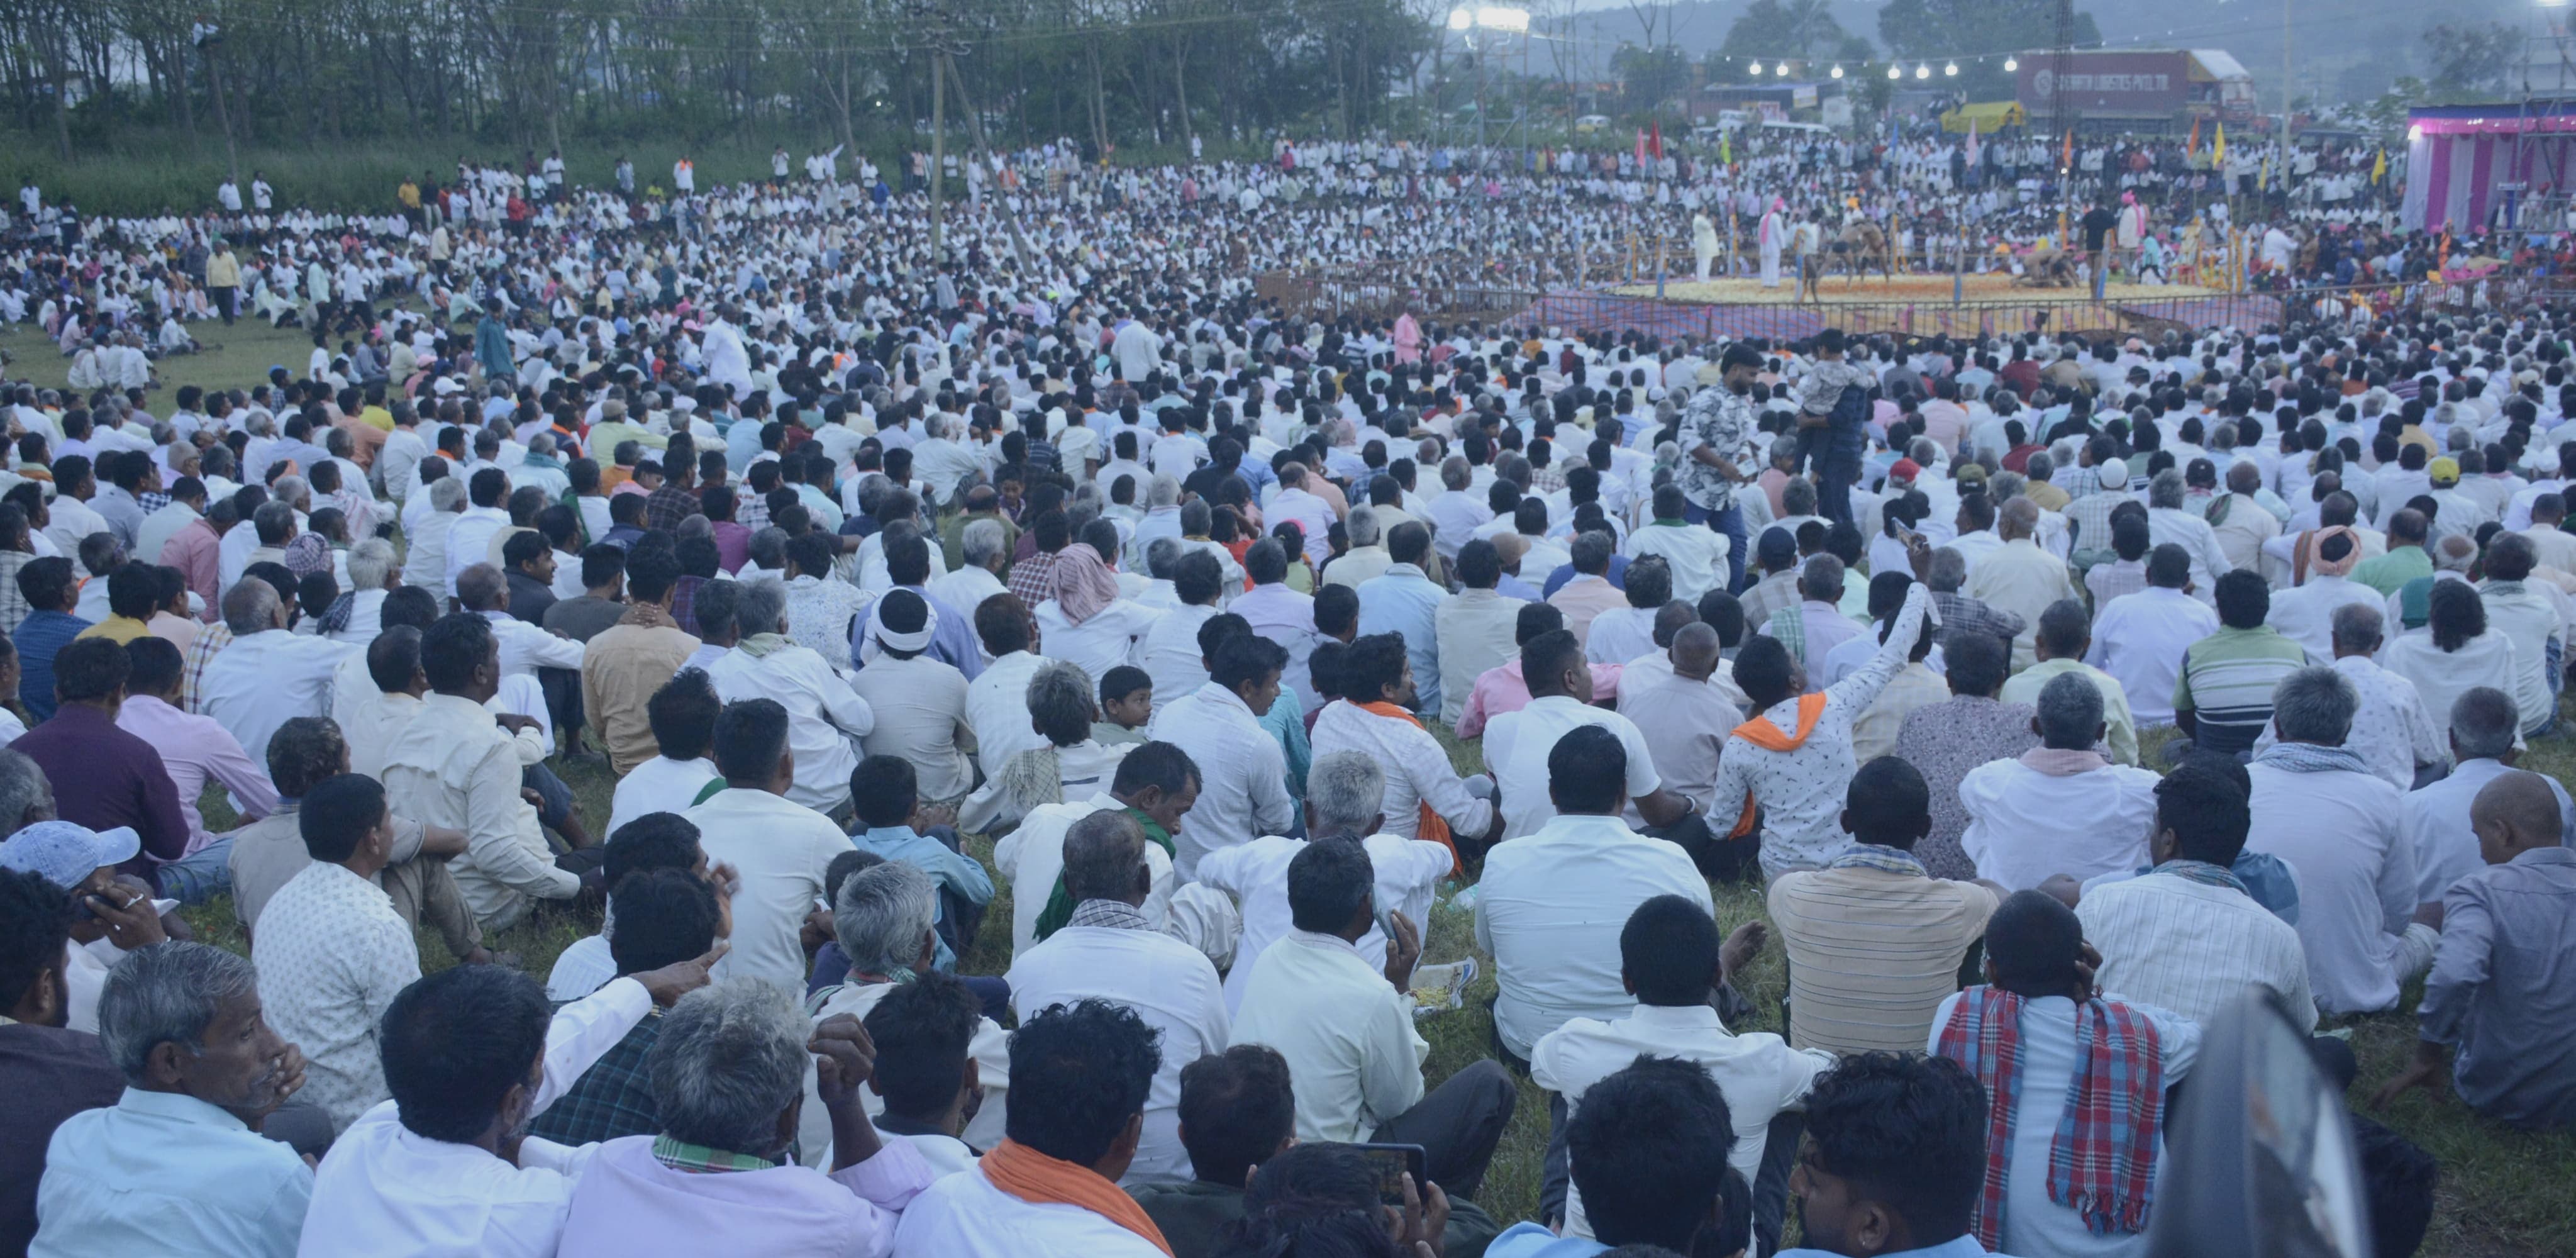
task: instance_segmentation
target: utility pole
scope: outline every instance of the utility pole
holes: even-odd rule
[[[220,33],[199,38],[197,45],[203,56],[208,70],[210,91],[227,147],[227,168],[229,177],[236,187],[240,187],[237,150],[230,120],[220,61],[216,53],[221,40]]]
[[[2286,207],[2291,170],[2291,152],[2290,143],[2293,93],[2294,89],[2292,27],[2292,0],[2282,0],[2282,27],[2283,39],[2282,62],[2283,67],[2281,124],[2279,140],[2282,192]]]
[[[932,262],[935,267],[944,263],[944,82],[945,52],[944,48],[934,53],[931,66],[933,93],[933,146],[930,176],[932,208],[931,228]]]

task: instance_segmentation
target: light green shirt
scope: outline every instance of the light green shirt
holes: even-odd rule
[[[2042,690],[2056,676],[2071,672],[2087,676],[2103,694],[2107,745],[2113,762],[2135,766],[2140,761],[2135,721],[2122,686],[2110,676],[2071,657],[2040,662],[2007,680],[1999,696],[2002,702],[2036,705]]]

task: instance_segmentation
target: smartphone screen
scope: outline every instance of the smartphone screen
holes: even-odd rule
[[[1407,1144],[1364,1144],[1352,1146],[1368,1158],[1377,1173],[1377,1181],[1382,1204],[1402,1207],[1404,1200],[1403,1176],[1410,1172],[1419,1192],[1426,1179],[1426,1155],[1423,1146]]]

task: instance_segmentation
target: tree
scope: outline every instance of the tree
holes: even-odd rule
[[[1837,53],[1850,37],[1832,13],[1827,0],[1754,0],[1730,27],[1719,54],[1729,59],[1742,58],[1813,60],[1820,52]]]
[[[1965,51],[2028,54],[2050,47],[2055,29],[2055,0],[1889,0],[1877,18],[1879,38],[1896,58],[1925,61],[1948,58]],[[2015,90],[2012,77],[2003,71],[1999,56],[1961,62],[1961,76],[1943,85],[1967,93],[1970,99],[2007,99]],[[2102,39],[2090,13],[2075,13],[2072,40],[2077,47],[2098,45]]]
[[[2424,33],[2422,46],[2430,72],[2429,86],[2438,96],[2498,96],[2510,90],[2509,75],[2512,61],[2521,50],[2526,37],[2514,27],[2499,21],[2476,25],[2437,25]]]
[[[1669,45],[1650,50],[1624,44],[1611,57],[1611,71],[1622,83],[1624,108],[1633,113],[1653,112],[1684,88],[1689,79],[1688,65],[1684,55],[1677,47]]]

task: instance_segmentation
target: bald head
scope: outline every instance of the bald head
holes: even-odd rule
[[[2563,841],[2563,820],[2555,794],[2545,779],[2533,772],[2515,770],[2499,775],[2480,790],[2471,807],[2470,823],[2478,838],[2482,855],[2490,865],[2506,863],[2525,851],[2560,846]]]
[[[1704,622],[1694,621],[1681,629],[1674,635],[1669,654],[1677,676],[1693,680],[1705,680],[1712,675],[1720,658],[1721,644],[1717,630]]]
[[[2448,534],[2436,540],[2430,549],[2437,570],[2465,573],[2469,571],[2478,556],[2478,549],[2473,539],[2463,534]]]
[[[2237,462],[2230,467],[2226,477],[2227,488],[2234,494],[2253,495],[2261,487],[2261,472],[2256,464],[2245,462]]]

